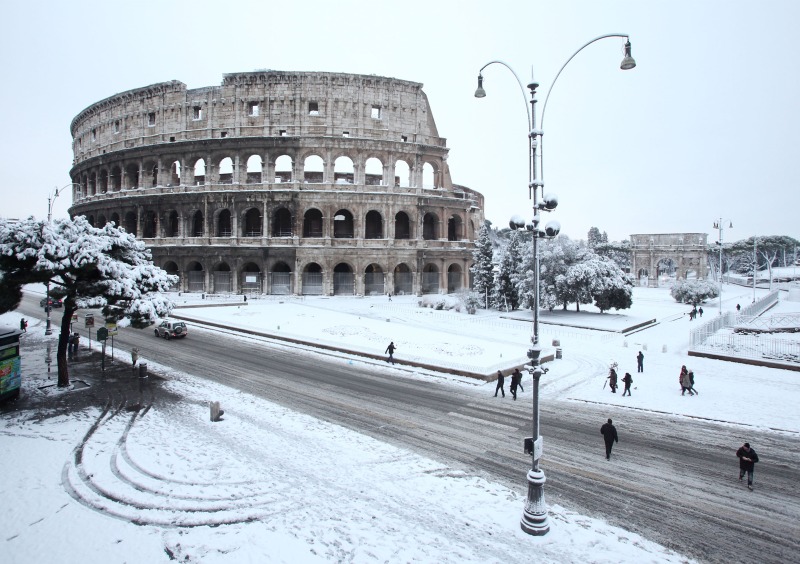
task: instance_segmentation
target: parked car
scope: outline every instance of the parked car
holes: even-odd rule
[[[59,308],[63,307],[63,303],[61,299],[49,298],[49,303],[52,308]],[[40,300],[40,307],[45,307],[48,303],[48,298],[46,297]]]
[[[156,337],[163,337],[168,340],[172,338],[177,338],[186,337],[188,333],[188,328],[184,322],[167,319],[160,322],[155,329],[154,333]]]

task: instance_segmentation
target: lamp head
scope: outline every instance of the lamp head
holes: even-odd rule
[[[552,193],[547,193],[543,195],[542,208],[547,211],[552,211],[557,207],[558,203],[558,198],[556,194]]]
[[[632,69],[636,67],[636,63],[631,54],[631,44],[628,38],[625,44],[624,48],[625,55],[619,67],[623,70],[628,70]]]
[[[553,238],[557,236],[560,232],[561,227],[560,222],[554,220],[547,223],[545,227],[545,236],[549,238]]]
[[[510,229],[515,230],[525,228],[526,223],[523,217],[516,214],[510,218],[509,225]]]
[[[486,93],[482,85],[483,79],[482,74],[479,74],[478,79],[478,86],[474,94],[475,98],[482,98],[486,96]]]

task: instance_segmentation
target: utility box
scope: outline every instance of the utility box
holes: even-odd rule
[[[21,385],[21,369],[20,342],[19,338],[22,333],[19,329],[6,327],[0,327],[0,402],[19,397]]]

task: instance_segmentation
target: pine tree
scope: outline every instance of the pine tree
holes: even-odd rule
[[[492,304],[498,309],[506,309],[513,310],[518,309],[520,303],[520,299],[516,283],[519,277],[518,269],[521,258],[519,234],[516,232],[512,232],[509,238],[509,242],[501,258],[498,271],[495,277],[494,284],[494,291],[492,295]]]
[[[488,296],[492,294],[494,283],[494,274],[493,249],[490,234],[490,227],[488,221],[480,228],[473,255],[474,264],[470,267],[473,275],[473,290],[482,297],[482,302],[484,307],[488,307]]]

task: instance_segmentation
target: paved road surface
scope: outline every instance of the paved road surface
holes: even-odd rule
[[[598,517],[705,562],[800,562],[800,452],[797,434],[768,432],[686,418],[563,401],[547,401],[541,405],[541,425],[545,449],[541,464],[547,476],[546,495],[549,504],[557,503],[587,515]],[[152,331],[123,330],[116,340],[119,357],[138,345],[143,357],[222,383],[430,457],[524,493],[530,458],[522,454],[522,439],[530,434],[531,409],[530,390],[518,401],[493,397],[494,385],[452,385],[435,378],[405,378],[406,370],[389,370],[383,363],[348,363],[331,355],[311,353],[257,339],[238,340],[223,333],[193,329],[189,338],[170,342],[154,338]],[[750,493],[738,479],[738,464],[734,451],[747,439],[762,457],[756,468],[756,490]],[[620,434],[620,443],[614,447],[611,461],[606,461],[599,427],[612,416]],[[21,314],[42,316],[37,300],[26,296]],[[54,330],[61,316],[54,312]]]

